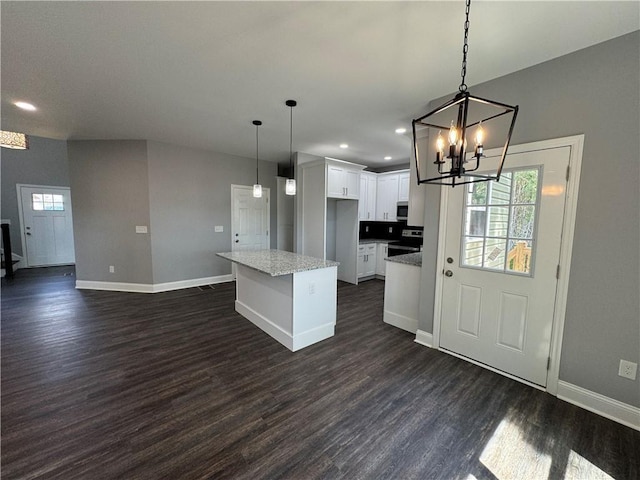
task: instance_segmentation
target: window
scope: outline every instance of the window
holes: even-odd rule
[[[502,172],[500,182],[485,182],[468,184],[465,191],[463,235],[462,242],[462,266],[509,273],[531,275],[533,266],[537,204],[539,193],[540,168],[529,168]]]
[[[33,193],[32,196],[32,209],[35,211],[64,211],[64,195],[55,194]]]

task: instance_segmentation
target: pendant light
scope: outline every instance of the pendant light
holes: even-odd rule
[[[419,185],[423,183],[452,186],[494,180],[499,181],[518,112],[518,107],[474,96],[469,93],[465,81],[467,66],[470,0],[466,0],[463,53],[461,74],[462,78],[458,93],[449,101],[418,119],[413,120],[413,144],[417,175]],[[494,146],[503,146],[499,162],[495,171],[481,170],[481,164],[487,140]],[[426,173],[428,158],[434,159],[438,175],[429,179]],[[472,155],[467,152],[467,135],[473,130],[474,149]],[[436,140],[423,151],[424,143],[420,148],[419,139],[426,138]]]
[[[289,178],[287,178],[285,186],[285,191],[286,195],[296,195],[297,190],[293,167],[292,137],[293,133],[293,109],[298,103],[294,100],[288,100],[284,103],[290,108],[290,163]]]
[[[259,154],[258,156],[259,148],[259,143],[258,130],[260,125],[262,125],[262,122],[258,120],[254,120],[252,123],[256,126],[256,184],[253,185],[253,197],[258,198],[262,198],[262,187],[259,183]]]
[[[16,132],[4,131],[0,131],[0,147],[24,150],[29,148],[28,138],[25,134]]]

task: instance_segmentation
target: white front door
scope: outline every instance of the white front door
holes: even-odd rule
[[[232,185],[232,251],[249,250],[255,250],[270,249],[270,244],[269,223],[270,223],[269,200],[270,193],[268,188],[263,188],[263,194],[261,198],[254,198],[252,192],[252,187],[248,186]]]
[[[69,188],[18,185],[18,193],[21,211],[21,223],[24,251],[27,267],[71,264],[75,263],[71,201]]]
[[[451,189],[447,193],[445,256],[440,325],[440,347],[541,386],[547,384],[547,372],[554,313],[566,191],[566,175],[571,153],[570,146],[508,154],[500,182],[485,182],[466,185]],[[482,164],[488,167],[499,160],[497,156],[484,159]]]

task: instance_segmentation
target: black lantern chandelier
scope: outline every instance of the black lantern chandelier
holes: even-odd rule
[[[462,64],[459,92],[449,101],[432,111],[412,122],[414,151],[418,183],[455,186],[463,184],[495,180],[499,180],[515,123],[518,107],[474,96],[469,93],[465,81],[467,66],[470,0],[467,0]],[[495,147],[502,145],[501,139],[507,133],[497,170],[489,172],[480,170],[481,164],[487,140]],[[428,158],[432,159],[437,168],[438,175],[430,178],[426,173]],[[419,146],[419,139],[427,137],[430,141],[435,138],[435,144],[428,145],[423,152]],[[473,151],[468,147],[467,133],[473,134]]]

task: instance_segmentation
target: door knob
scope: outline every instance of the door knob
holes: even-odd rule
[[[236,238],[235,243],[239,243],[239,240],[237,239]]]
[[[452,264],[454,260],[453,259],[452,257],[448,257],[446,261],[448,262],[446,263]]]
[[[454,276],[453,275],[453,272],[450,270],[448,270],[444,272],[445,276],[450,277]]]
[[[234,235],[237,237],[240,235],[237,233]]]
[[[26,232],[26,235],[31,236],[31,233],[30,232]]]

